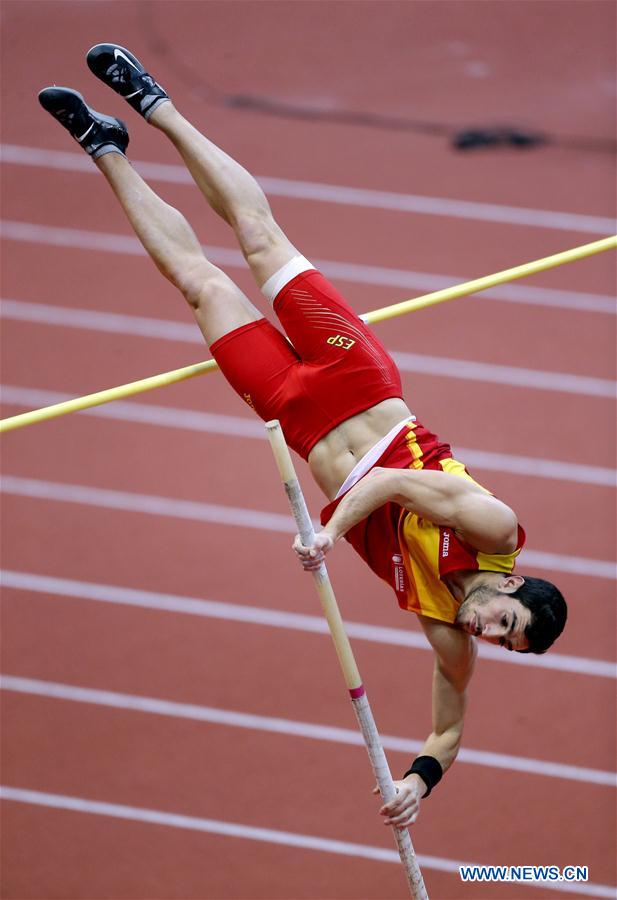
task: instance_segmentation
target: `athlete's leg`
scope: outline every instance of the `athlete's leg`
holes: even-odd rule
[[[208,346],[234,330],[263,318],[226,274],[213,265],[206,259],[192,230],[182,215],[155,194],[132,167],[124,155],[129,139],[126,127],[122,121],[97,112],[87,105],[82,95],[70,88],[54,86],[43,89],[39,95],[40,103],[72,136],[93,159],[107,179],[121,203],[139,239],[160,270],[184,295],[194,312]]]
[[[135,110],[170,139],[179,152],[198,186],[211,206],[234,230],[242,250],[259,287],[294,257],[300,255],[274,220],[267,199],[255,179],[239,164],[192,126],[175,108],[164,88],[147,72],[142,64],[128,49],[116,44],[104,43],[93,46],[87,54],[87,62],[92,72],[127,101]]]
[[[209,348],[229,383],[245,402],[265,421],[282,416],[285,408],[285,385],[290,375],[299,366],[299,359],[281,332],[263,317],[228,276],[206,259],[194,233],[183,216],[156,195],[120,153],[109,153],[95,160],[116,194],[141,242],[161,272],[182,292],[192,309]]]
[[[179,150],[193,176],[211,205],[234,229],[245,256],[257,281],[274,305],[274,309],[303,365],[295,373],[298,384],[294,395],[288,388],[285,408],[276,415],[285,421],[288,440],[306,456],[316,441],[342,421],[385,400],[403,396],[400,377],[394,363],[374,335],[327,280],[310,266],[287,239],[274,220],[265,195],[254,178],[236,162],[201,134],[167,101],[159,105],[147,120],[167,135]],[[310,398],[303,404],[290,401],[292,396]],[[234,386],[243,396],[250,392],[242,391],[239,379]],[[290,366],[287,358],[283,356],[283,365]],[[288,272],[298,262],[296,271]],[[218,360],[223,361],[217,346]],[[276,286],[270,291],[272,281]]]
[[[203,135],[177,111],[172,102],[165,102],[154,111],[148,121],[166,135],[178,150],[196,183],[213,209],[233,228],[243,253],[260,288],[276,272],[299,252],[288,239],[275,221],[265,194],[253,176],[237,162]]]
[[[96,112],[87,105],[82,95],[70,88],[53,86],[45,89],[39,95],[41,104],[72,136],[93,159],[113,189],[142,244],[161,272],[181,291],[192,308],[205,339],[227,380],[237,393],[265,420],[280,418],[286,413],[288,395],[296,383],[301,361],[281,332],[265,319],[226,275],[206,259],[194,233],[182,215],[156,195],[132,167],[124,155],[130,137],[122,121]],[[161,99],[159,94],[151,101],[154,105]],[[144,101],[150,105],[150,96]]]
[[[148,186],[123,155],[112,152],[97,158],[95,162],[108,181],[119,200],[138,238],[163,275],[181,291],[192,309],[202,332],[209,346],[234,329],[263,317],[228,276],[207,260],[192,229],[182,214],[164,201]]]

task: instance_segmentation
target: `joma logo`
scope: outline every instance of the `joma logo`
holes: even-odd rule
[[[355,340],[339,335],[335,335],[327,338],[327,343],[331,345],[340,347],[346,350],[350,349],[355,343]]]

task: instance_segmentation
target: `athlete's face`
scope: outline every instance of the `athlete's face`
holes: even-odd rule
[[[493,644],[504,646],[510,650],[526,650],[529,645],[524,633],[531,618],[531,612],[514,597],[498,588],[482,586],[473,590],[460,606],[455,623],[468,633]]]

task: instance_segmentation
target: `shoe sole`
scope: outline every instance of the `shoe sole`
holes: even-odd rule
[[[88,106],[81,94],[73,89],[59,86],[54,86],[43,89],[38,96],[41,106],[57,120],[92,158],[99,158],[104,147],[115,147],[119,152],[124,153],[129,143],[128,129],[122,120],[100,113]],[[106,126],[114,130],[108,135],[102,135],[101,143],[97,145],[85,140],[95,126]],[[75,118],[69,127],[58,114],[60,111],[72,114]],[[77,132],[84,129],[82,135]]]
[[[60,97],[67,97],[71,99],[71,106],[63,105],[63,109],[68,108],[70,112],[76,113],[79,108],[83,108],[88,116],[89,116],[95,121],[121,128],[128,133],[127,125],[121,120],[101,113],[88,106],[81,94],[73,89],[57,86],[51,88],[46,88],[39,92],[38,98],[42,107],[52,115],[54,115],[58,107],[53,108],[52,104],[48,105],[43,101],[46,97],[50,96],[51,92],[62,92],[56,99],[60,100]]]
[[[170,100],[165,90],[145,68],[136,56],[127,49],[118,44],[110,43],[99,43],[90,48],[86,55],[86,62],[92,73],[128,103],[139,114],[147,121],[161,104]],[[163,93],[158,97],[155,93],[155,98],[144,110],[141,106],[141,99],[134,100],[134,96],[139,96],[139,91],[134,95],[126,95],[112,79],[108,77],[107,72],[111,65],[117,64],[119,55],[124,56],[124,61],[134,68],[134,76],[137,84],[140,77],[145,76],[152,79],[156,87]],[[143,99],[150,94],[150,88],[144,88]]]

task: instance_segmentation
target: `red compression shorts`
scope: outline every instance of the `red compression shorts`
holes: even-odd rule
[[[305,460],[317,442],[338,424],[386,399],[402,397],[401,379],[395,364],[377,339],[336,290],[318,271],[312,269],[300,273],[285,285],[274,300],[274,310],[293,345],[265,318],[237,328],[216,341],[210,349],[230,385],[264,420],[279,419],[288,444]]]

